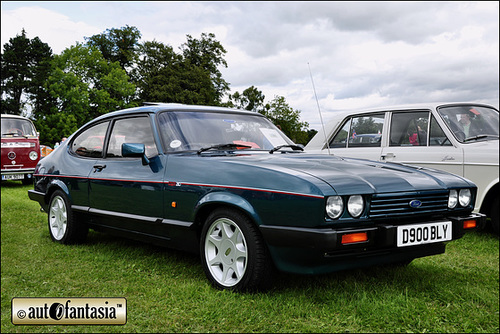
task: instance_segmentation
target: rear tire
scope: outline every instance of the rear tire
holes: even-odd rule
[[[214,287],[223,290],[258,290],[268,288],[272,282],[274,267],[266,245],[257,228],[247,216],[236,210],[221,208],[211,213],[203,226],[200,241],[200,250],[203,268],[208,279]]]
[[[52,195],[49,203],[48,218],[48,226],[51,239],[55,242],[66,244],[71,244],[83,242],[85,240],[88,233],[88,226],[78,221],[73,214],[69,200],[66,194],[62,190],[57,190]]]

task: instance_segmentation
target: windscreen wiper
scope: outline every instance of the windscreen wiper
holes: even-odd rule
[[[207,151],[212,149],[217,150],[225,150],[238,149],[242,149],[251,148],[251,146],[239,144],[229,143],[227,144],[220,144],[207,147],[199,149],[197,152],[197,154],[201,154],[202,152]]]
[[[471,141],[473,140],[477,140],[490,137],[498,138],[498,136],[490,135],[477,135],[475,136],[466,138],[464,141],[465,142]]]
[[[297,150],[304,151],[303,147],[302,147],[298,145],[291,145],[285,144],[287,145],[280,145],[275,147],[268,152],[271,154],[272,154],[277,151],[281,149],[281,148],[288,147],[294,149],[292,150]]]

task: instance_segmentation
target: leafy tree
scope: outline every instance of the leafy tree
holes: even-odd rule
[[[120,64],[121,68],[128,72],[135,62],[137,54],[136,50],[138,46],[141,35],[140,31],[135,27],[126,25],[126,26],[119,29],[116,28],[108,29],[103,33],[91,36],[92,37],[85,37],[88,46],[93,46],[100,50],[105,60],[112,62],[116,61]]]
[[[43,89],[42,83],[47,79],[50,68],[50,60],[52,56],[52,51],[48,44],[44,43],[37,37],[31,39],[27,38],[24,28],[20,35],[10,39],[4,46],[1,58],[1,103],[2,113],[16,114],[20,115],[25,108],[25,103],[34,102],[36,107],[40,107],[48,97],[46,93]]]
[[[193,66],[200,67],[209,74],[211,82],[210,88],[213,92],[214,96],[211,104],[220,105],[223,97],[229,89],[229,84],[222,77],[219,66],[227,67],[227,63],[224,58],[224,56],[227,52],[219,41],[215,40],[215,35],[212,33],[202,33],[200,40],[194,39],[191,35],[187,35],[187,42],[181,45],[181,49],[184,59],[189,62],[188,64]]]
[[[305,145],[308,141],[307,127],[310,125],[306,122],[300,122],[300,110],[295,110],[289,106],[284,97],[280,96],[276,96],[270,103],[266,104],[262,113],[276,125],[289,137],[296,143]]]
[[[218,66],[226,63],[222,56],[225,52],[220,43],[214,40],[214,35],[203,34],[201,40],[197,40],[188,35],[188,42],[182,45],[182,54],[175,53],[172,47],[156,41],[143,42],[138,48],[139,53],[137,63],[132,75],[137,83],[139,99],[143,101],[149,101],[203,105],[221,105],[222,96],[228,88],[228,84],[223,80],[221,74],[218,70]]]
[[[88,121],[107,112],[132,106],[131,100],[135,91],[135,85],[129,82],[129,78],[117,62],[108,62],[96,48],[79,44],[64,50],[61,54],[54,57],[51,75],[45,85],[55,101],[54,105],[51,110],[36,114],[36,124],[40,129],[42,142],[54,142],[59,141],[61,137],[69,135],[79,127]]]
[[[255,87],[251,86],[243,91],[242,95],[238,91],[231,95],[229,95],[229,101],[228,106],[246,110],[258,112],[263,110],[264,106],[264,101],[265,97],[263,93]]]

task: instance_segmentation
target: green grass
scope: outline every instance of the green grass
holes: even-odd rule
[[[478,332],[499,333],[499,237],[484,232],[467,234],[464,238],[450,243],[445,254],[416,260],[404,268],[380,267],[319,276],[278,275],[274,288],[264,293],[233,293],[213,289],[206,280],[198,258],[191,255],[90,231],[87,243],[73,246],[65,246],[51,242],[47,227],[47,215],[40,212],[38,204],[28,199],[26,191],[32,187],[13,182],[2,182],[1,195],[1,329],[2,333],[15,332],[296,332]],[[11,301],[13,297],[125,297],[127,301],[127,324],[120,326],[16,326],[11,323]]]

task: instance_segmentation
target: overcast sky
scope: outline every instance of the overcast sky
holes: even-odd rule
[[[1,1],[1,47],[25,28],[28,38],[38,37],[50,46],[55,54],[95,34],[103,33],[107,29],[134,26],[142,33],[141,42],[156,40],[172,46],[175,50],[186,41],[186,34],[198,39],[204,33],[213,33],[226,50],[227,68],[221,68],[225,80],[230,83],[231,92],[241,91],[253,85],[263,92],[267,103],[277,95],[284,96],[290,106],[301,111],[301,120],[309,123],[311,128],[320,130],[320,118],[311,79],[311,72],[324,121],[328,121],[330,114],[338,110],[420,102],[453,101],[473,101],[499,106],[499,2],[324,2],[271,2],[169,2],[129,2],[89,2]]]

